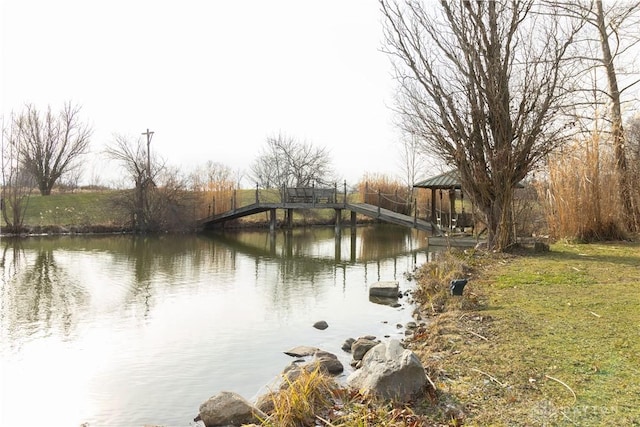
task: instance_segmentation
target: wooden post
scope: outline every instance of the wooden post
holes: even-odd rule
[[[442,215],[443,217],[443,196],[442,189],[440,189],[439,192],[439,203],[438,210],[440,214],[440,224],[439,224],[441,227],[446,224],[443,220]]]
[[[398,204],[399,206],[398,197],[398,192],[397,188],[396,188],[394,196],[394,208],[393,210],[397,212],[398,210]]]
[[[377,192],[378,197],[377,206],[377,214],[378,218],[380,217],[381,207],[380,208],[381,200],[381,192],[379,188]]]
[[[449,224],[449,228],[452,232],[454,227],[454,226],[455,206],[455,200],[456,198],[455,193],[455,189],[450,189],[449,192],[449,197],[450,205],[449,209],[450,213]]]
[[[293,213],[293,209],[288,209],[286,210],[287,224],[287,228],[290,229],[292,228],[292,221]]]
[[[256,181],[255,199],[256,204],[260,203],[259,202],[259,185]]]
[[[347,185],[346,180],[344,180],[343,187],[344,187],[343,194],[343,202],[344,206],[346,206],[347,200]]]
[[[431,219],[430,219],[433,224],[437,224],[436,217],[436,192],[435,188],[431,188]]]
[[[351,211],[351,226],[354,230],[356,226],[356,215],[357,215],[355,211]]]

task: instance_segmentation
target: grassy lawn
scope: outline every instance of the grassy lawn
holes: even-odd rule
[[[640,425],[640,244],[634,243],[580,245],[552,244],[551,252],[505,258],[484,268],[479,278],[471,281],[465,292],[481,294],[486,301],[484,308],[474,312],[457,311],[446,313],[431,328],[439,337],[421,349],[421,357],[430,368],[442,393],[441,400],[448,400],[466,414],[465,425],[541,426],[546,425],[573,426]]]
[[[110,191],[82,191],[71,193],[56,193],[44,197],[35,192],[30,196],[25,216],[24,224],[28,226],[41,226],[58,225],[63,226],[76,225],[80,226],[86,225],[109,224],[112,220],[112,212],[109,202],[114,195],[118,193],[115,189]]]
[[[109,225],[122,220],[122,213],[115,215],[112,200],[122,194],[122,190],[104,190],[102,191],[80,191],[64,193],[54,193],[44,197],[35,192],[30,195],[25,217],[24,225],[28,227],[67,226],[84,226]],[[332,223],[335,214],[333,209],[294,211],[294,224],[301,224]],[[255,190],[246,189],[237,191],[237,207],[245,206],[255,202]],[[212,204],[211,197],[204,194],[199,194],[201,202],[196,207],[202,218],[206,217]],[[280,202],[280,197],[278,191],[268,190],[260,190],[260,202]],[[243,224],[261,223],[268,223],[269,219],[268,213],[263,213],[240,219]],[[231,209],[231,194],[225,196],[224,202],[217,200],[220,210]],[[279,221],[283,221],[285,216],[285,210],[279,209],[276,214]],[[348,221],[348,212],[343,212],[343,219]],[[2,226],[6,225],[2,219]]]

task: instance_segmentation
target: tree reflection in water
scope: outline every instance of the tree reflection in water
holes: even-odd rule
[[[38,333],[48,334],[55,330],[68,339],[72,335],[78,315],[87,304],[88,296],[75,278],[57,264],[51,247],[44,246],[36,251],[25,251],[20,240],[5,240],[2,253],[3,278],[2,283],[3,293],[2,297],[3,333],[7,333],[11,343],[20,343],[22,338]]]

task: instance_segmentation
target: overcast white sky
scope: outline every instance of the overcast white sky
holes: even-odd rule
[[[27,102],[43,109],[50,105],[57,110],[66,100],[83,106],[83,116],[94,127],[92,150],[97,157],[115,132],[137,137],[148,128],[155,132],[151,149],[175,165],[188,170],[208,160],[218,161],[237,169],[247,169],[267,138],[279,132],[330,149],[338,175],[353,184],[367,172],[395,175],[401,162],[397,153],[399,133],[393,124],[393,83],[389,58],[379,51],[382,39],[380,14],[375,0],[246,0],[242,1],[200,0],[163,1],[141,0],[2,0],[2,107],[4,115],[21,111]],[[104,159],[85,173],[85,180],[95,173],[113,177],[115,165],[108,165]]]

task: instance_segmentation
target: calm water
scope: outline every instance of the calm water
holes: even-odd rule
[[[344,339],[368,334],[402,337],[405,331],[395,326],[410,320],[411,307],[393,308],[368,301],[368,285],[379,280],[398,280],[402,290],[412,286],[403,275],[428,259],[425,234],[396,227],[359,227],[354,236],[347,228],[336,238],[333,229],[311,229],[289,232],[243,232],[194,236],[141,237],[123,236],[31,238],[18,241],[0,240],[0,426],[78,426],[85,421],[93,426],[141,426],[148,423],[176,426],[190,426],[201,402],[221,390],[235,391],[251,400],[263,391],[292,359],[282,352],[297,345],[312,345],[338,354],[347,368],[350,356],[339,349]],[[326,319],[330,327],[322,332],[311,327],[313,322]]]

